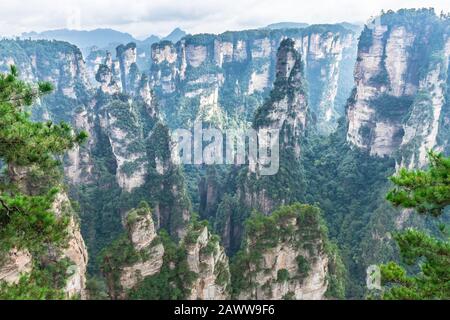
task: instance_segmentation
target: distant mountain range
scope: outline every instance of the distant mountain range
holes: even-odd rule
[[[276,23],[270,24],[265,27],[262,28],[265,29],[269,29],[273,30],[278,29],[293,29],[304,28],[309,26],[309,24],[300,22],[280,22]],[[362,31],[364,23],[355,23],[343,22],[341,23],[337,23],[337,24],[342,26],[347,29],[351,30],[356,33],[360,33]]]
[[[92,47],[108,50],[114,52],[116,47],[121,44],[126,44],[132,42],[136,43],[137,47],[142,51],[147,51],[152,44],[164,40],[168,40],[175,43],[188,34],[180,28],[176,28],[165,37],[160,37],[155,35],[151,35],[143,40],[136,39],[131,34],[107,28],[99,28],[92,30],[77,30],[63,29],[49,30],[41,32],[30,32],[22,33],[21,38],[36,40],[40,39],[65,41],[73,44],[80,48],[85,53],[91,52]],[[299,22],[280,22],[267,25],[261,29],[296,29],[308,27],[310,24]],[[348,29],[357,32],[361,30],[359,25],[344,22],[340,24]]]
[[[310,24],[298,22],[281,22],[277,23],[269,24],[269,25],[264,28],[266,29],[285,29],[304,28],[306,27]]]
[[[186,35],[186,32],[177,27],[170,34],[165,37],[161,38],[155,35],[151,35],[143,41],[134,38],[131,34],[118,31],[111,29],[96,29],[88,31],[82,30],[75,30],[63,29],[43,31],[39,33],[35,32],[24,33],[20,36],[26,39],[30,38],[34,40],[41,39],[66,41],[75,45],[84,50],[95,46],[99,48],[106,48],[113,47],[119,44],[125,44],[130,42],[134,42],[139,46],[148,46],[162,40],[169,40],[173,42],[176,42]]]

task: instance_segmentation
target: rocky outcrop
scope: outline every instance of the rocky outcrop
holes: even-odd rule
[[[428,151],[434,149],[441,151],[448,145],[448,141],[438,141],[438,136],[441,131],[445,131],[448,126],[444,120],[449,116],[445,107],[449,98],[447,88],[450,83],[449,78],[450,38],[448,36],[445,47],[441,52],[441,57],[429,69],[424,79],[419,82],[418,92],[411,107],[411,112],[409,118],[403,126],[404,134],[401,145],[402,158],[400,162],[400,166],[418,167],[422,167],[428,162],[427,155]]]
[[[121,82],[118,82],[117,73],[114,69],[117,65],[112,62],[108,64],[106,63],[100,65],[96,73],[96,79],[100,86],[101,91],[106,94],[112,95],[117,94],[121,92],[122,88]]]
[[[134,250],[143,256],[145,256],[135,263],[131,265],[124,266],[121,272],[120,279],[120,284],[123,290],[125,291],[134,287],[144,278],[155,274],[159,272],[163,264],[164,246],[160,243],[153,243],[157,236],[149,207],[142,207],[128,212],[126,218],[126,225],[128,236],[132,244]]]
[[[164,230],[157,236],[156,227],[152,218],[152,214],[147,203],[143,202],[139,207],[128,212],[125,216],[126,237],[121,237],[102,255],[103,261],[102,269],[107,279],[111,298],[153,299],[157,297],[165,298],[176,296],[183,299],[200,300],[208,300],[229,299],[231,294],[229,263],[223,247],[219,244],[219,237],[211,234],[208,230],[207,222],[199,222],[195,219],[185,223],[185,236],[178,242],[173,241]]]
[[[22,276],[33,272],[33,268],[40,268],[44,265],[51,263],[57,263],[63,260],[70,262],[65,273],[65,288],[55,288],[61,290],[65,293],[67,298],[86,298],[85,285],[86,287],[86,274],[88,259],[88,255],[86,247],[80,231],[80,227],[71,203],[66,192],[60,191],[54,197],[49,211],[53,213],[56,220],[67,219],[66,236],[62,242],[57,246],[51,243],[43,243],[43,249],[40,255],[31,254],[26,248],[20,250],[12,249],[0,264],[2,279],[8,283],[16,283]],[[31,195],[38,195],[41,186],[37,186],[30,182],[34,179],[30,178],[32,169],[25,167],[16,166],[9,163],[8,168],[8,176],[22,194]]]
[[[399,166],[423,166],[426,161],[426,150],[439,147],[437,137],[442,125],[442,109],[445,104],[446,91],[444,88],[448,80],[449,46],[448,19],[437,17],[432,10],[404,10],[397,13],[391,12],[382,15],[370,28],[366,27],[361,36],[358,51],[358,59],[355,70],[356,87],[350,101],[347,112],[348,124],[347,140],[353,145],[375,156],[397,156]]]
[[[219,237],[211,235],[206,226],[198,228],[200,230],[191,230],[190,232],[195,234],[196,239],[189,239],[190,233],[185,240],[191,242],[186,244],[187,263],[189,270],[193,272],[197,275],[195,280],[190,286],[190,293],[187,299],[194,300],[224,300],[230,298],[230,275],[228,258],[223,247],[219,244]]]
[[[2,257],[0,268],[0,282],[5,282],[9,284],[13,283],[17,283],[20,279],[21,275],[31,272],[32,268],[32,257],[28,251],[20,251],[16,249],[12,249],[6,256],[7,257]]]
[[[83,130],[87,132],[90,138],[86,144],[82,146],[76,146],[67,152],[64,163],[64,173],[70,184],[74,185],[85,184],[93,181],[93,176],[94,166],[91,154],[92,149],[96,143],[94,130],[94,126],[92,122],[92,115],[85,108],[81,108],[74,114],[73,125],[77,130]]]
[[[69,217],[69,223],[67,228],[68,238],[68,245],[61,251],[60,259],[67,259],[72,263],[68,268],[67,272],[68,276],[64,290],[68,298],[77,297],[86,298],[86,275],[88,260],[88,255],[86,247],[80,231],[80,226],[73,213]],[[71,203],[66,193],[59,193],[54,201],[52,210],[58,218],[59,217],[72,213]]]
[[[53,84],[54,88],[54,93],[50,96],[38,101],[38,105],[33,109],[33,116],[38,120],[52,120],[58,122],[63,120],[69,123],[72,121],[73,112],[79,105],[84,105],[90,94],[91,85],[89,82],[89,75],[81,52],[77,47],[66,42],[41,40],[37,41],[25,40],[2,40],[0,43],[0,72],[8,72],[10,65],[16,65],[20,73],[20,77],[26,81],[31,82],[47,81]]]
[[[88,74],[88,78],[91,85],[96,88],[100,85],[99,84],[96,78],[97,73],[100,66],[101,65],[105,63],[105,58],[109,55],[110,57],[110,53],[106,50],[102,49],[100,49],[97,47],[92,47],[88,54],[85,57],[86,65],[86,69]]]
[[[270,300],[291,299],[317,300],[324,299],[328,290],[331,290],[329,281],[330,277],[335,277],[330,270],[333,269],[330,257],[331,253],[326,250],[327,236],[321,228],[322,223],[320,216],[319,209],[305,205],[295,204],[287,207],[282,207],[269,217],[258,216],[250,218],[247,224],[247,239],[242,251],[238,253],[233,269],[240,274],[235,274],[238,291],[237,299],[244,299]]]
[[[327,282],[326,278],[328,270],[328,259],[325,255],[320,255],[314,258],[310,271],[304,279],[298,280],[285,279],[287,280],[278,279],[280,274],[284,273],[290,276],[300,273],[296,257],[305,257],[305,262],[313,257],[306,257],[306,251],[299,250],[292,246],[284,243],[263,253],[262,262],[259,267],[265,271],[259,272],[255,272],[254,282],[258,284],[257,288],[252,291],[241,294],[238,299],[275,300],[287,299],[289,298],[297,300],[319,300],[323,299],[327,288]]]
[[[119,62],[121,74],[122,88],[124,93],[132,93],[136,88],[136,83],[138,75],[138,68],[136,62],[137,58],[136,49],[136,43],[130,43],[126,45],[121,45],[116,48],[117,57]]]

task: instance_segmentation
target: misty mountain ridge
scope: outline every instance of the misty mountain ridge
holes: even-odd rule
[[[107,48],[113,45],[133,42],[140,46],[147,46],[162,40],[169,40],[173,42],[176,42],[186,35],[186,32],[176,27],[170,34],[162,38],[155,35],[151,35],[143,40],[142,41],[137,39],[130,34],[107,28],[98,28],[100,29],[88,30],[81,30],[59,29],[40,32],[30,32],[22,33],[21,38],[35,40],[41,39],[48,40],[54,40],[65,41],[74,44],[83,50],[92,47]]]
[[[274,23],[270,24],[265,27],[262,28],[265,29],[273,29],[271,30],[280,29],[289,29],[304,28],[310,25],[308,23],[296,22],[277,22],[279,23]]]

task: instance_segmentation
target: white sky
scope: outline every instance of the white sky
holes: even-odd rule
[[[140,39],[151,34],[165,35],[177,26],[190,33],[217,33],[229,30],[237,30],[260,27],[276,22],[288,21],[314,23],[355,22],[365,22],[371,15],[376,15],[383,9],[434,7],[437,13],[441,11],[450,12],[450,0],[308,0],[160,0],[30,0],[10,1],[0,0],[0,36],[8,36],[17,35],[23,32],[64,28],[89,30],[96,28],[111,28],[130,33]]]

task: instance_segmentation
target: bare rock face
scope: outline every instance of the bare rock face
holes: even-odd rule
[[[126,290],[133,288],[139,281],[148,276],[154,275],[160,271],[163,263],[164,248],[161,243],[153,244],[153,242],[157,236],[149,207],[144,207],[130,211],[126,217],[126,226],[129,237],[135,250],[140,253],[145,252],[146,259],[141,259],[137,262],[129,266],[125,266],[122,270],[120,278],[120,283],[123,289]]]
[[[81,52],[77,51],[72,52],[74,53],[61,53],[59,56],[59,60],[62,61],[59,73],[60,77],[58,84],[58,90],[63,93],[63,95],[69,98],[76,99],[82,98],[83,97],[78,95],[74,88],[75,88],[76,84],[83,84],[87,89],[90,85],[88,82],[86,67]],[[65,79],[62,82],[61,79]]]
[[[175,48],[172,44],[171,42],[165,42],[160,45],[159,44],[155,44],[152,49],[152,60],[159,64],[163,62],[166,62],[170,64],[175,63],[177,59],[177,53]]]
[[[424,10],[408,10],[412,24],[401,20],[402,12],[384,14],[372,28],[366,28],[361,35],[355,72],[356,87],[351,98],[347,111],[348,125],[347,140],[356,147],[367,151],[373,156],[396,156],[398,165],[413,167],[426,165],[426,150],[441,147],[437,138],[443,127],[445,115],[441,112],[445,105],[446,92],[444,87],[448,81],[449,45],[448,19],[435,17],[434,11]],[[433,60],[436,56],[440,59]]]
[[[290,146],[294,148],[296,157],[300,157],[300,138],[304,135],[307,123],[308,103],[305,90],[304,67],[301,55],[294,48],[294,41],[287,39],[281,43],[277,56],[277,63],[276,67],[277,75],[276,81],[274,85],[274,92],[279,93],[282,99],[275,99],[269,102],[266,109],[263,107],[255,121],[256,127],[259,129],[269,128],[274,129],[279,129],[284,136],[280,137],[281,148]],[[264,118],[265,125],[261,124]]]
[[[101,65],[105,63],[105,57],[110,56],[110,54],[108,51],[100,49],[96,47],[92,47],[89,53],[85,58],[87,74],[88,74],[88,78],[91,85],[96,89],[99,85],[96,79],[96,77],[98,70],[100,66]]]
[[[140,281],[146,277],[151,276],[159,272],[163,262],[164,249],[161,244],[157,246],[150,249],[149,252],[151,259],[141,262],[139,262],[128,267],[124,267],[121,276],[120,281],[122,288],[126,290],[135,287]]]
[[[405,34],[404,28],[390,33],[395,39],[388,37],[388,26],[381,25],[364,31],[363,37],[369,34],[372,39],[372,46],[365,48],[360,48],[358,55],[358,60],[355,71],[356,90],[355,97],[355,102],[348,110],[349,125],[348,134],[348,140],[359,147],[369,149],[371,154],[380,156],[389,155],[397,148],[401,140],[401,123],[387,119],[377,120],[376,111],[373,107],[373,102],[379,97],[391,92],[398,95],[405,90],[407,86],[403,79],[405,70],[403,57],[406,57],[406,53],[413,43],[413,34]],[[403,33],[404,41],[397,41],[399,33]],[[381,81],[383,76],[389,79],[389,85]],[[417,90],[411,84],[408,90],[413,91]],[[403,62],[398,64],[393,62],[402,60]]]
[[[338,37],[332,32],[326,32],[322,33],[315,33],[304,36],[301,38],[293,38],[296,43],[296,49],[301,53],[304,58],[306,78],[309,84],[310,88],[318,88],[318,91],[310,90],[309,104],[317,119],[315,124],[320,134],[328,134],[336,129],[338,120],[344,113],[344,107],[352,86],[351,78],[357,49],[357,36],[351,33],[344,34]]]
[[[266,271],[260,272],[256,272],[254,281],[260,285],[250,293],[245,293],[239,296],[239,299],[274,300],[280,300],[287,297],[299,300],[319,300],[323,299],[327,289],[328,258],[324,255],[314,257],[314,261],[311,266],[310,274],[301,280],[292,280],[282,281],[278,279],[278,273],[285,269],[289,275],[294,275],[298,273],[298,265],[296,259],[299,256],[305,257],[307,253],[304,251],[300,251],[291,245],[282,244],[264,253],[260,267]],[[309,256],[307,259],[313,259]]]
[[[79,225],[74,216],[70,216],[70,219],[68,227],[68,245],[62,252],[60,258],[68,258],[73,264],[68,267],[68,271],[69,276],[64,290],[66,293],[68,298],[80,296],[82,299],[86,298],[86,274],[88,259],[88,253],[83,238],[82,238]],[[71,210],[70,200],[65,193],[59,193],[54,201],[52,210],[57,217]]]
[[[233,59],[233,53],[234,49],[233,48],[234,46],[232,42],[225,41],[221,41],[217,38],[214,42],[214,60],[217,65],[221,67],[225,63],[231,62]]]
[[[98,68],[96,79],[100,84],[101,91],[104,93],[109,94],[111,95],[116,94],[121,92],[121,85],[119,85],[114,76],[113,71],[109,65],[105,64],[101,64]],[[110,65],[113,66],[113,64]]]
[[[207,49],[205,46],[201,45],[187,45],[186,48],[186,57],[187,65],[196,68],[203,64],[207,57]]]
[[[9,284],[16,283],[19,281],[21,275],[31,272],[32,268],[32,256],[26,251],[19,251],[13,248],[8,254],[1,263],[0,268],[0,282],[5,282]]]
[[[137,67],[136,62],[137,61],[136,44],[134,43],[130,43],[125,46],[121,45],[116,48],[117,53],[117,57],[120,64],[121,75],[122,87],[124,92],[128,93],[132,92],[135,88],[135,79],[137,71]]]
[[[69,225],[69,243],[68,248],[64,250],[63,255],[73,262],[73,265],[69,266],[68,271],[71,274],[66,283],[65,291],[69,298],[79,296],[84,300],[86,297],[86,271],[88,260],[88,255],[86,247],[80,231],[80,228],[77,222],[72,218]]]
[[[151,56],[152,60],[152,82],[153,86],[159,86],[164,93],[172,93],[175,89],[175,80],[181,71],[178,66],[180,60],[179,55],[180,55],[184,58],[182,60],[185,62],[185,51],[179,53],[177,49],[171,42],[165,41],[158,44],[152,44],[152,52]],[[186,67],[184,64],[184,69]]]
[[[141,75],[137,66],[137,58],[136,43],[130,43],[126,45],[119,45],[116,49],[116,59],[113,59],[111,53],[107,51],[96,51],[94,50],[88,58],[89,71],[95,76],[91,76],[100,87],[101,91],[106,94],[112,95],[122,93],[132,96],[136,95],[138,93]]]
[[[201,227],[200,230],[190,231],[198,233],[198,238],[192,243],[186,244],[187,257],[187,261],[189,269],[197,274],[197,278],[191,286],[190,294],[187,298],[191,300],[222,300],[229,299],[230,295],[229,291],[230,281],[229,265],[228,258],[223,247],[220,246],[218,237],[212,236],[209,232],[207,227]]]
[[[254,122],[255,129],[279,129],[282,135],[280,138],[281,149],[289,146],[295,149],[296,156],[300,157],[300,138],[304,135],[307,123],[308,105],[305,88],[304,69],[304,64],[301,56],[294,47],[295,42],[290,39],[285,39],[280,45],[277,56],[276,73],[276,78],[272,92],[272,97],[257,111]]]
[[[0,71],[8,71],[9,65],[15,65],[21,73],[21,78],[29,82],[48,81],[53,84],[57,93],[68,99],[80,99],[84,93],[83,91],[89,90],[90,87],[87,70],[81,52],[77,47],[64,42],[59,42],[20,40],[3,40],[0,46],[7,46],[14,45],[14,50],[7,50],[14,54],[0,57]],[[80,90],[76,91],[74,86],[79,86]],[[28,54],[33,50],[36,54]],[[49,51],[49,47],[54,47],[50,50]]]
[[[448,100],[448,95],[445,89],[449,83],[448,78],[450,51],[450,37],[447,37],[446,46],[442,53],[441,60],[436,62],[429,70],[424,79],[419,82],[418,95],[413,103],[411,113],[409,118],[403,127],[405,133],[402,141],[401,148],[403,155],[399,165],[413,167],[422,167],[428,163],[427,154],[428,150],[435,149],[441,151],[448,142],[444,138],[440,143],[438,140],[439,133],[449,126],[445,121],[449,116],[448,111],[444,109]],[[418,141],[420,141],[419,148],[415,147]],[[428,121],[422,121],[425,117]],[[407,152],[413,150],[413,153]]]
[[[149,246],[156,236],[156,233],[153,221],[151,217],[151,213],[149,210],[141,209],[137,209],[128,213],[126,219],[126,225],[128,234],[131,241],[134,247],[138,251]]]
[[[270,69],[270,65],[266,64],[260,70],[252,72],[249,83],[248,92],[249,96],[257,92],[264,92],[265,89],[270,87],[270,83],[269,83],[271,78]]]
[[[117,164],[116,180],[120,187],[127,192],[131,192],[134,189],[141,186],[145,183],[146,167],[146,156],[144,148],[142,144],[142,136],[140,132],[136,130],[128,131],[126,121],[132,122],[137,129],[138,125],[138,116],[130,104],[114,101],[104,107],[104,113],[100,117],[100,124],[102,128],[107,135],[112,149],[113,154]],[[128,115],[126,120],[124,116],[125,111]],[[134,145],[138,147],[133,149]]]
[[[65,159],[64,172],[65,176],[72,185],[76,185],[91,182],[93,178],[93,169],[94,167],[90,152],[95,143],[94,134],[94,128],[89,116],[89,112],[83,108],[74,115],[73,126],[76,130],[83,130],[87,132],[91,138],[83,147],[78,146],[68,151]]]
[[[311,300],[317,300],[324,299],[329,288],[328,278],[330,274],[329,267],[330,263],[329,254],[325,249],[327,238],[321,229],[320,217],[317,208],[296,204],[288,207],[282,207],[269,217],[259,218],[250,218],[248,226],[246,244],[242,252],[238,254],[237,263],[234,267],[235,271],[243,272],[238,275],[241,290],[238,295],[237,299],[278,300],[282,299]]]

